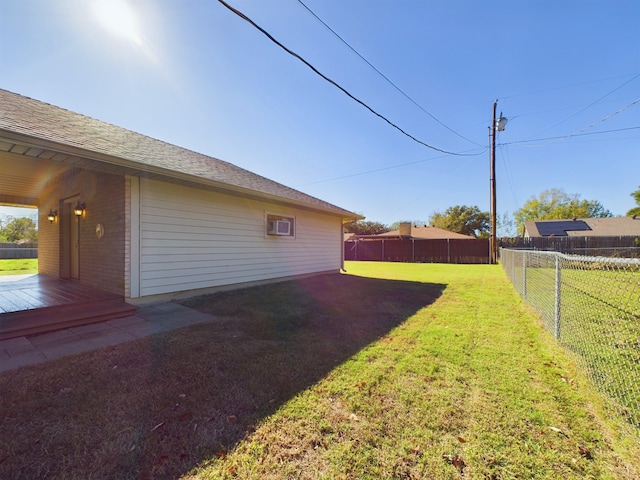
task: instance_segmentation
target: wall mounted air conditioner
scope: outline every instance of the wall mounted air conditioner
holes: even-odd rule
[[[291,223],[288,221],[279,220],[275,221],[268,221],[268,234],[275,235],[282,235],[287,236],[291,235]]]

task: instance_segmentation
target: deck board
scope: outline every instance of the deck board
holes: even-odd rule
[[[34,275],[12,281],[5,278],[0,281],[0,338],[11,338],[20,335],[38,333],[90,323],[107,319],[130,315],[136,308],[125,303],[123,296],[90,288],[80,284],[76,281],[55,279],[41,275]]]
[[[11,291],[12,296],[11,298],[14,303],[17,303],[17,301],[21,301],[24,307],[20,309],[31,309],[38,308],[43,302],[43,295],[38,295],[38,291],[32,289],[17,290]]]
[[[19,307],[12,301],[13,295],[10,293],[8,294],[4,292],[0,291],[0,310],[4,313],[18,311]]]
[[[56,306],[60,305],[110,299],[120,296],[88,287],[80,284],[76,281],[55,279],[41,275],[35,275],[15,281],[0,281],[0,311],[5,313],[9,312]]]

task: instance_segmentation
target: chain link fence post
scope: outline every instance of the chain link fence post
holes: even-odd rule
[[[553,251],[502,249],[501,261],[504,270],[516,290],[540,317],[541,324],[562,346],[573,353],[580,366],[599,390],[610,400],[609,405],[631,424],[640,429],[640,258],[618,258],[565,254]]]
[[[523,299],[527,300],[527,285],[526,281],[527,267],[527,256],[526,251],[522,251],[522,295]]]
[[[555,262],[555,297],[554,320],[554,335],[557,340],[560,340],[561,332],[561,281],[562,277],[560,261],[560,257],[556,255]]]

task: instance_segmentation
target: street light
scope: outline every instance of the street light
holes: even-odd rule
[[[490,181],[491,203],[491,226],[490,249],[490,263],[493,264],[497,263],[497,248],[496,219],[496,186],[495,163],[495,155],[496,131],[500,132],[505,130],[507,120],[501,113],[500,117],[496,119],[497,99],[493,104],[493,108],[492,121],[490,129],[490,142],[491,146],[490,151]]]

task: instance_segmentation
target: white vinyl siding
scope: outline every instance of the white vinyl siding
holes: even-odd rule
[[[140,295],[144,296],[177,292],[328,271],[338,271],[341,265],[341,218],[241,197],[145,179],[141,179],[140,189]],[[295,238],[265,235],[267,212],[296,218]]]

